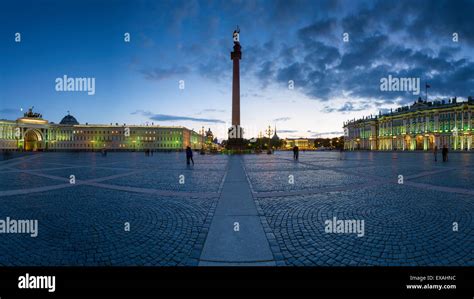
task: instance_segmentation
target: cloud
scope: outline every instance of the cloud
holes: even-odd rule
[[[310,136],[313,138],[314,138],[326,136],[338,135],[342,135],[345,133],[341,131],[331,131],[329,132],[325,132],[315,133]]]
[[[304,41],[308,42],[323,38],[335,38],[335,34],[338,28],[338,24],[336,18],[328,18],[330,19],[319,20],[312,24],[303,28],[299,29],[297,33],[300,38]]]
[[[382,105],[397,103],[402,105],[410,103],[417,97],[408,92],[380,92],[380,79],[389,75],[400,77],[416,77],[431,84],[431,97],[466,96],[474,94],[474,70],[472,18],[465,12],[474,10],[474,1],[464,0],[411,1],[405,0],[394,2],[383,0],[364,1],[324,0],[315,2],[310,0],[272,0],[262,1],[204,2],[200,1],[180,2],[175,6],[166,4],[170,10],[166,18],[175,18],[174,26],[184,29],[186,24],[191,23],[199,27],[199,39],[190,36],[188,43],[182,43],[179,60],[189,67],[162,67],[142,70],[142,74],[149,80],[160,80],[173,76],[193,73],[221,84],[231,83],[232,71],[229,55],[232,46],[226,32],[233,29],[234,24],[240,24],[242,31],[241,37],[243,52],[241,63],[242,82],[252,82],[265,93],[264,89],[273,84],[285,88],[290,80],[294,81],[296,89],[311,99],[327,103],[336,98],[346,99],[352,104],[345,104],[341,107],[326,107],[324,111],[343,113],[376,108]],[[451,37],[454,32],[459,33],[459,43],[454,43]],[[349,42],[344,43],[341,36],[345,32],[349,34]],[[251,94],[242,89],[242,99]],[[351,99],[366,99],[363,105]]]
[[[277,129],[277,133],[283,133],[281,134],[286,133],[295,133],[299,131],[297,130],[283,130]]]
[[[211,79],[218,82],[222,81],[231,82],[232,70],[228,63],[228,56],[224,55],[227,51],[225,52],[222,51],[221,53],[217,53],[213,55],[207,59],[205,58],[201,59],[202,62],[198,63],[197,70],[200,75],[205,78]]]
[[[279,118],[273,119],[273,122],[283,122],[287,121],[291,119],[291,117],[281,117]]]
[[[334,108],[327,106],[324,107],[322,111],[327,113],[336,112],[341,112],[343,113],[355,111],[362,111],[367,109],[370,108],[370,105],[366,103],[358,106],[355,105],[351,102],[345,102],[342,106],[338,108]]]
[[[205,109],[200,112],[200,113],[213,112],[225,113],[227,111],[224,109],[215,109],[209,108],[211,109]]]
[[[260,51],[253,51],[262,59],[254,58],[258,63],[255,67],[257,77],[265,87],[271,81],[285,84],[290,80],[295,81],[295,87],[312,99],[320,101],[328,101],[335,98],[366,98],[366,105],[346,104],[342,107],[325,109],[326,111],[345,113],[373,108],[385,104],[409,104],[417,97],[408,92],[380,92],[380,79],[391,74],[398,77],[420,78],[421,81],[429,81],[432,86],[431,97],[466,96],[474,93],[474,77],[473,56],[474,34],[468,28],[469,16],[462,13],[468,8],[474,8],[474,2],[468,1],[453,2],[440,0],[434,4],[430,1],[421,0],[414,3],[408,0],[390,4],[386,1],[360,2],[350,7],[350,10],[341,10],[339,14],[315,17],[311,23],[298,27],[293,26],[288,38],[279,44],[278,50],[265,51],[265,47],[252,46]],[[451,38],[454,31],[465,38],[462,42],[454,43]],[[343,43],[341,37],[343,32],[349,33],[349,43]],[[300,11],[300,18],[310,15]],[[433,17],[435,7],[437,16]]]
[[[270,61],[269,61],[262,63],[256,73],[256,75],[261,81],[263,88],[267,87],[273,77],[275,73],[274,68],[274,62]]]
[[[158,121],[190,121],[195,122],[216,123],[224,123],[226,122],[218,119],[202,118],[183,116],[182,116],[163,114],[153,114],[152,112],[140,110],[135,111],[130,114],[136,115],[139,114],[147,117],[151,120]]]

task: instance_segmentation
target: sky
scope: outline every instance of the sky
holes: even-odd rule
[[[44,1],[2,0],[0,4],[0,119],[16,119],[31,105],[48,120],[57,123],[69,112],[81,123],[98,124],[152,124],[182,126],[199,131],[201,127],[210,128],[219,139],[225,138],[231,119],[232,85],[232,33],[238,24],[243,55],[240,62],[241,80],[241,123],[247,139],[276,126],[279,137],[329,137],[342,135],[344,121],[382,112],[412,103],[420,96],[425,98],[425,83],[429,83],[428,96],[430,100],[458,97],[461,101],[474,94],[474,1],[428,0],[375,1],[339,0],[325,1],[281,0],[258,1],[244,0],[126,1],[116,0]],[[400,78],[419,78],[422,92],[415,96],[412,91],[381,91],[380,80],[389,76]],[[56,79],[65,76],[72,78],[95,78],[95,92],[92,96],[83,91],[56,91]],[[130,42],[124,42],[124,33],[130,33]],[[21,42],[15,42],[16,33],[21,33]],[[184,81],[184,89],[180,89],[180,80]]]

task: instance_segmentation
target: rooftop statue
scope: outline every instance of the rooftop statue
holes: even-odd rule
[[[33,110],[34,106],[33,106],[27,110],[29,111],[24,113],[24,117],[33,118],[42,118],[42,115],[39,113],[34,113]]]
[[[234,29],[233,36],[233,40],[235,44],[240,43],[239,39],[240,29],[237,25],[237,29],[235,31]]]

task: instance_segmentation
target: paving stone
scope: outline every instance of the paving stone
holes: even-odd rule
[[[239,206],[239,197],[231,197],[220,205],[218,215],[228,216],[227,210],[243,207],[243,215],[250,215],[260,222],[267,239],[275,265],[322,266],[404,265],[413,266],[473,266],[474,236],[474,155],[469,153],[451,153],[449,163],[433,162],[431,153],[346,152],[344,160],[339,160],[339,154],[334,152],[301,152],[299,162],[294,162],[290,152],[278,152],[274,155],[243,155],[243,165],[250,182],[250,190],[255,201]],[[36,219],[40,222],[38,238],[17,234],[0,234],[0,265],[13,266],[61,265],[122,266],[134,265],[191,266],[198,265],[216,208],[224,177],[228,171],[228,157],[224,155],[195,156],[195,167],[186,167],[184,153],[157,153],[152,157],[145,157],[143,153],[110,153],[106,158],[94,153],[44,153],[31,157],[18,158],[15,163],[0,161],[0,219]],[[326,234],[323,221],[333,218],[365,220],[365,234],[362,238],[351,234]],[[73,172],[79,181],[95,180],[96,184],[70,186],[65,178]],[[232,192],[240,182],[247,181],[247,177],[240,175],[233,178],[226,192]],[[406,184],[398,185],[397,180],[399,174],[404,176]],[[453,221],[459,223],[459,232],[452,232]],[[124,232],[124,222],[130,222],[131,232]],[[185,174],[186,184],[179,184],[178,176]],[[288,175],[294,175],[295,184],[288,184]],[[148,193],[152,189],[168,193]],[[255,206],[257,213],[248,213]],[[277,190],[279,195],[269,194]]]

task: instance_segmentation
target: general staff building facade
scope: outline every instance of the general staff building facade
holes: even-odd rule
[[[189,146],[194,149],[202,149],[203,136],[185,127],[159,126],[115,124],[106,125],[96,124],[79,124],[72,115],[65,116],[59,124],[52,123],[42,118],[41,114],[32,112],[31,108],[29,111],[15,121],[7,120],[0,120],[0,150],[52,151],[90,151],[106,149],[114,151],[155,150],[180,150]]]

